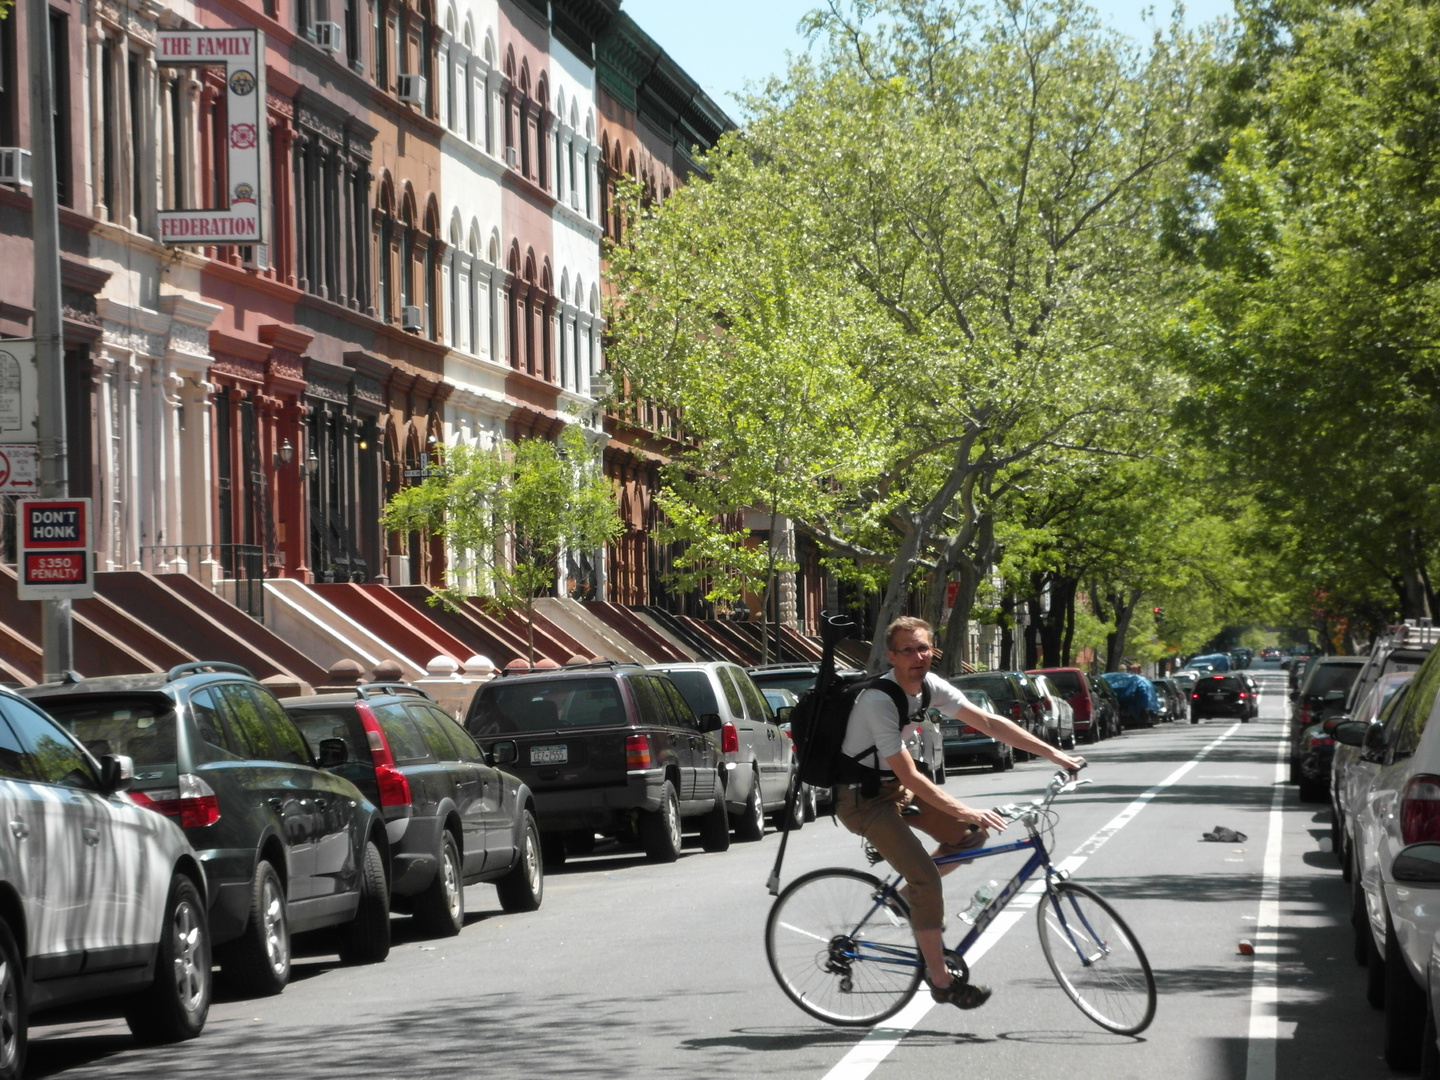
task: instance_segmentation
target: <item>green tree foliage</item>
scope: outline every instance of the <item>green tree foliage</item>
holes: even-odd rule
[[[473,592],[492,596],[505,607],[524,605],[529,625],[529,660],[534,663],[533,598],[554,591],[557,564],[565,551],[589,552],[603,547],[623,532],[612,487],[602,474],[598,458],[578,425],[569,425],[557,443],[539,439],[504,441],[492,448],[462,445],[445,446],[438,454],[439,464],[421,484],[400,490],[387,504],[381,519],[387,529],[443,538],[450,554],[444,587],[436,591],[442,601],[454,604]]]
[[[637,217],[629,250],[616,253],[613,361],[647,394],[676,409],[698,446],[695,476],[734,488],[722,505],[752,505],[794,518],[836,552],[889,565],[878,621],[900,613],[920,573],[929,571],[934,593],[957,567],[971,597],[990,557],[991,503],[1016,468],[1041,453],[1103,449],[1118,424],[1162,396],[1149,345],[1170,272],[1156,256],[1156,194],[1178,180],[1197,133],[1196,60],[1207,47],[1177,30],[1139,51],[1074,0],[1002,3],[989,11],[936,0],[880,0],[832,7],[808,22],[820,45],[754,101],[752,122],[706,157],[710,178]]]
[[[1287,609],[1273,621],[1309,623],[1330,640],[1338,630],[1435,612],[1430,572],[1436,558],[1440,484],[1440,381],[1436,307],[1440,265],[1432,238],[1440,219],[1440,62],[1440,8],[1397,0],[1341,5],[1312,2],[1240,5],[1241,29],[1232,64],[1219,72],[1225,92],[1215,112],[1215,135],[1195,157],[1195,182],[1171,225],[1174,250],[1194,268],[1200,291],[1175,329],[1173,353],[1196,380],[1183,414],[1239,486],[1253,491],[1265,515],[1254,536],[1270,545],[1273,591]]]

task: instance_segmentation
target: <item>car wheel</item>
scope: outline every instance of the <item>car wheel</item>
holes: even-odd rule
[[[524,813],[521,839],[517,863],[496,883],[498,898],[505,912],[529,912],[539,909],[543,898],[543,856],[542,839],[533,815],[527,809]]]
[[[258,863],[254,880],[249,922],[243,934],[227,950],[221,966],[228,979],[243,996],[257,997],[278,994],[285,988],[290,974],[291,956],[285,893],[278,874],[268,861],[262,860]]]
[[[1384,1056],[1391,1068],[1400,1071],[1416,1071],[1420,1065],[1421,1040],[1425,1025],[1426,993],[1414,982],[1392,927],[1387,927],[1385,962],[1386,981],[1385,995]]]
[[[1385,960],[1375,943],[1373,935],[1368,924],[1364,927],[1367,962],[1366,1000],[1374,1009],[1383,1009],[1385,1005],[1386,977]]]
[[[447,829],[442,832],[442,838],[435,876],[429,887],[414,899],[414,919],[418,927],[429,937],[447,937],[457,935],[464,926],[464,894],[459,847],[452,833]]]
[[[723,790],[717,787],[716,802],[701,820],[699,832],[703,851],[708,852],[722,852],[728,850],[731,838],[728,814],[725,807]]]
[[[24,1071],[28,1036],[27,995],[21,955],[7,924],[0,920],[0,1080],[19,1080]]]
[[[1427,1000],[1426,1011],[1420,1058],[1420,1080],[1440,1080],[1440,1033],[1437,1029],[1434,1013],[1434,1005]]]
[[[661,805],[657,810],[643,813],[640,822],[641,839],[648,861],[666,863],[677,861],[682,839],[678,800],[672,783],[667,779],[662,786]]]
[[[804,815],[807,823],[816,821],[819,815],[818,796],[813,785],[805,784],[802,789],[804,793]]]
[[[551,869],[559,867],[565,863],[567,855],[567,847],[565,838],[561,833],[546,832],[541,834],[540,842],[543,864],[546,869]]]
[[[1016,759],[1016,754],[1013,748],[1007,745],[1005,749],[1005,763],[1004,768],[1007,772],[1015,767]]]
[[[944,785],[947,781],[947,772],[942,760],[935,768],[935,775],[934,782],[938,785]]]
[[[760,791],[759,778],[757,773],[753,778],[750,791],[743,812],[735,821],[735,835],[737,839],[747,842],[758,841],[764,836],[765,820]]]
[[[1099,723],[1092,721],[1084,736],[1085,743],[1093,744],[1098,742],[1100,738]]]
[[[355,917],[340,928],[339,955],[344,964],[372,964],[386,960],[390,947],[389,893],[382,856],[374,841],[366,841],[359,880],[359,903]]]
[[[188,876],[177,873],[171,885],[157,955],[155,980],[147,990],[127,998],[124,1013],[129,1028],[138,1041],[151,1044],[176,1042],[197,1037],[204,1028],[211,996],[211,952],[205,905],[198,888]]]
[[[777,829],[784,829],[786,820],[786,808],[790,808],[789,827],[791,831],[796,831],[804,827],[805,821],[802,803],[798,792],[795,793],[794,802],[790,801],[790,793],[787,792],[785,807],[774,814],[774,821]],[[798,780],[792,776],[792,785],[798,785]]]
[[[1011,765],[1009,755],[1005,752],[1007,748],[1003,743],[1001,747],[997,752],[992,762],[991,769],[995,772],[1005,772]]]
[[[1353,872],[1353,861],[1351,847],[1342,829],[1340,833],[1340,844],[1335,847],[1341,862],[1342,881],[1348,883],[1352,880]]]

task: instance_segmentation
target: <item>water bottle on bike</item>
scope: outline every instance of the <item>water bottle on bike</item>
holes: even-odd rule
[[[969,907],[958,914],[958,918],[967,924],[973,925],[981,912],[997,894],[999,887],[997,881],[990,880],[977,888],[972,897]]]

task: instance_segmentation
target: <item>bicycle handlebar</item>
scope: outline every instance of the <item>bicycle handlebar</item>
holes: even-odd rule
[[[1037,802],[1022,804],[1011,803],[994,807],[993,811],[1009,821],[1019,820],[1028,813],[1046,810],[1057,796],[1093,782],[1088,779],[1079,779],[1077,774],[1061,769],[1056,772],[1049,781],[1044,799]]]

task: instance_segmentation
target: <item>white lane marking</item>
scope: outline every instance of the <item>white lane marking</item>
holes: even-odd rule
[[[906,1035],[935,1005],[923,990],[899,1014],[873,1029],[826,1074],[823,1080],[865,1080]],[[1191,759],[1155,786],[1140,795],[1119,814],[1077,848],[1073,854],[1057,864],[1057,868],[1072,872],[1130,821],[1157,795],[1180,780],[1216,748],[1239,730],[1238,722],[1204,747]],[[987,952],[1022,918],[1025,911],[1034,908],[1044,891],[1044,879],[1040,878],[1029,884],[991,924],[964,958],[971,968]]]
[[[1278,1018],[1278,936],[1280,928],[1280,891],[1284,796],[1286,788],[1288,742],[1282,735],[1278,750],[1272,798],[1267,824],[1268,832],[1264,857],[1261,896],[1253,939],[1254,959],[1247,1051],[1246,1080],[1275,1080],[1277,1064]]]

